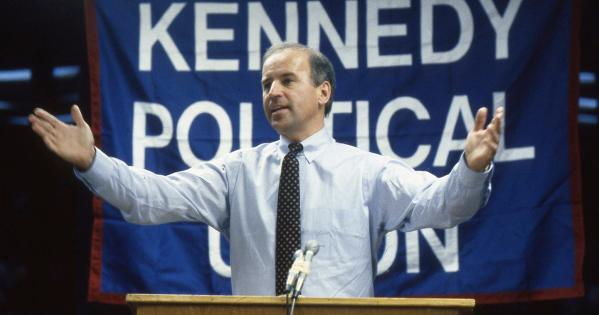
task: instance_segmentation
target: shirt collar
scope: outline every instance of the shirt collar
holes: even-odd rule
[[[297,156],[304,156],[309,164],[322,152],[323,152],[327,144],[335,142],[335,141],[328,133],[328,132],[324,126],[323,128],[314,134],[302,141],[303,151]],[[283,136],[281,136],[278,145],[278,150],[279,156],[281,159],[289,152],[288,146],[291,142],[290,140]]]

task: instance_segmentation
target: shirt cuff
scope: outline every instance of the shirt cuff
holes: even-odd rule
[[[483,172],[478,172],[470,169],[467,164],[464,153],[462,153],[461,157],[457,165],[455,170],[458,174],[458,178],[460,178],[461,183],[466,187],[471,188],[475,188],[483,186],[488,181],[492,174],[494,170],[494,164],[492,161],[489,165]]]
[[[86,184],[87,187],[93,190],[94,183],[101,183],[103,178],[110,174],[111,174],[112,164],[110,157],[109,157],[99,149],[96,147],[96,153],[93,160],[91,166],[87,170],[83,171],[79,170],[77,167],[73,167],[75,176]]]

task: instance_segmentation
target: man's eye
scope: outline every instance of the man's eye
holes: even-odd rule
[[[284,85],[287,86],[291,84],[293,82],[292,79],[284,79],[283,82]]]
[[[265,83],[263,85],[263,91],[268,91],[270,89],[271,83],[269,82]]]

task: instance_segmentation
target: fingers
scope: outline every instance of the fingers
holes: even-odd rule
[[[500,107],[496,109],[495,114],[492,120],[487,126],[486,130],[493,133],[494,134],[499,135],[501,132],[502,123],[503,115],[503,107]]]
[[[33,114],[38,118],[43,121],[44,121],[49,124],[53,127],[56,128],[63,124],[60,120],[46,111],[40,108],[36,108]]]
[[[490,130],[488,133],[489,137],[486,142],[489,147],[492,151],[492,152],[494,155],[496,151],[500,141],[499,134],[493,130]]]
[[[50,150],[55,152],[56,148],[54,128],[50,124],[45,121],[40,119],[32,114],[28,117],[31,124],[32,130],[37,134],[38,134],[43,141]]]
[[[78,106],[77,105],[73,105],[71,108],[71,114],[74,121],[77,126],[81,126],[86,124],[86,123],[80,110]]]
[[[493,120],[495,122],[494,127],[495,131],[499,134],[501,133],[501,127],[504,114],[504,108],[501,106],[496,109],[495,114]]]
[[[495,114],[492,120],[489,124],[486,129],[487,134],[491,137],[491,141],[495,144],[498,144],[500,140],[501,128],[504,110],[503,107],[498,107],[495,112]]]
[[[474,131],[479,131],[483,129],[484,127],[487,116],[487,109],[486,107],[482,107],[477,111],[475,121]]]
[[[49,149],[54,152],[57,152],[57,147],[53,137],[47,136],[46,136],[42,137],[42,139],[43,141]]]
[[[36,132],[39,136],[44,137],[48,136],[53,135],[54,131],[54,127],[51,124],[44,120],[33,114],[32,114],[28,116],[28,118],[31,124],[31,126],[34,132]]]
[[[66,125],[54,116],[50,114],[46,111],[40,108],[36,108],[33,113],[28,116],[28,119],[31,124],[32,130],[41,137],[43,141],[50,150],[56,151],[57,147],[56,143],[57,137],[63,128],[62,127]]]

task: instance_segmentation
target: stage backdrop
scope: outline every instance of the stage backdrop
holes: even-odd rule
[[[265,1],[141,1],[99,0],[86,3],[92,90],[92,122],[99,146],[106,152],[134,166],[165,174],[197,165],[237,149],[279,139],[264,118],[261,102],[261,55],[273,42],[298,41],[320,50],[332,60],[339,82],[332,111],[325,124],[338,141],[405,161],[412,167],[439,175],[446,174],[458,160],[477,108],[505,106],[506,114],[496,158],[491,201],[472,220],[448,230],[423,230],[407,233],[389,232],[381,249],[375,288],[376,296],[467,296],[490,302],[576,296],[582,293],[581,271],[583,248],[576,137],[577,12],[572,1],[477,0]],[[96,301],[120,302],[127,292],[206,294],[231,294],[228,243],[219,233],[202,224],[181,223],[161,226],[138,226],[124,222],[118,210],[96,198],[89,298]]]

